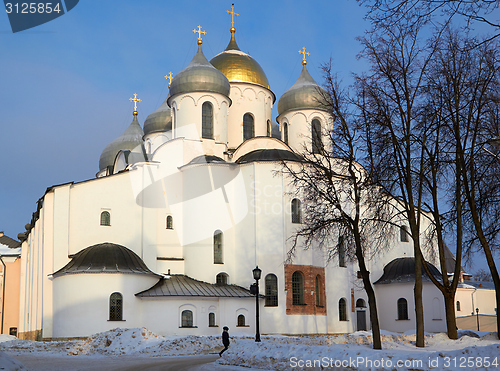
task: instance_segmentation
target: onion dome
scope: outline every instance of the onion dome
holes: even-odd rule
[[[109,166],[113,166],[117,155],[119,151],[123,150],[127,150],[131,151],[138,146],[143,145],[143,137],[144,133],[137,119],[136,111],[134,111],[134,117],[132,122],[126,130],[116,139],[105,147],[100,157],[99,164],[99,170],[101,171],[105,169]]]
[[[125,247],[117,244],[106,242],[87,247],[76,254],[72,257],[71,261],[62,268],[52,274],[54,277],[66,274],[91,273],[132,273],[159,276],[148,268],[140,257],[136,253]]]
[[[406,257],[404,258],[397,258],[388,263],[384,268],[382,277],[373,284],[401,283],[408,282],[415,282],[415,258],[411,257]],[[427,265],[432,274],[436,279],[441,280],[441,274],[435,266],[428,262]],[[422,262],[422,277],[423,281],[430,281],[430,279],[425,271]]]
[[[170,86],[170,96],[166,99],[169,105],[172,99],[175,95],[194,92],[211,92],[221,94],[229,98],[230,87],[228,79],[218,70],[208,62],[202,51],[201,44],[198,44],[198,50],[192,60],[187,67],[178,73],[173,79]]]
[[[233,26],[231,29],[231,38],[226,50],[212,58],[210,62],[211,64],[225,75],[230,82],[244,82],[256,84],[264,87],[270,89],[268,80],[261,66],[249,55],[241,51],[238,46],[235,39],[235,30]]]
[[[321,109],[326,110],[322,103],[325,98],[326,91],[316,83],[307,70],[306,63],[303,63],[303,68],[301,73],[295,84],[284,93],[279,100],[278,105],[278,111],[279,115],[291,110],[310,109]]]
[[[172,123],[171,110],[167,103],[167,98],[158,109],[151,113],[146,119],[144,123],[144,135],[156,132],[163,132],[172,130]]]

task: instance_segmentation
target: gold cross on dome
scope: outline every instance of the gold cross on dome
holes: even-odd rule
[[[303,56],[302,64],[305,65],[307,64],[306,57],[306,55],[310,56],[310,53],[305,51],[306,49],[304,46],[302,51],[300,50],[299,49],[299,53],[304,55]]]
[[[234,28],[234,15],[239,16],[239,14],[235,12],[234,11],[234,2],[231,7],[232,8],[231,11],[227,10],[226,11],[227,13],[232,15],[232,28]]]
[[[169,80],[169,87],[170,89],[170,85],[172,81],[173,77],[171,70],[168,75],[165,76],[165,78]]]
[[[134,102],[134,115],[138,114],[137,113],[137,102],[141,102],[142,100],[137,98],[137,94],[135,93],[134,93],[134,98],[129,98],[129,100]]]
[[[206,34],[206,31],[202,31],[201,28],[200,24],[198,27],[198,30],[194,29],[193,31],[194,33],[198,33],[199,34],[198,39],[198,45],[201,45],[202,43],[201,34]]]

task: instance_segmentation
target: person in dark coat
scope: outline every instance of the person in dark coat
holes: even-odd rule
[[[228,348],[230,343],[228,330],[230,329],[226,326],[223,327],[222,338],[222,342],[224,346],[224,349],[219,352],[219,356],[223,356],[222,355]]]

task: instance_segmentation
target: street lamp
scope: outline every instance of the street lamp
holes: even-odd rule
[[[480,331],[479,318],[479,314],[478,316],[479,310],[479,308],[476,308],[477,325],[478,331]]]
[[[487,143],[497,150],[500,149],[500,137],[498,136],[496,136],[484,142],[482,147],[486,152],[500,160],[500,157],[496,154],[489,150],[483,145]]]
[[[255,286],[256,308],[256,331],[255,342],[261,342],[260,336],[259,321],[259,279],[260,281],[262,271],[256,266],[257,267],[253,269],[253,276],[256,282],[255,281]]]

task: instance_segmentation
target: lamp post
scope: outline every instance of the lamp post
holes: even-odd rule
[[[476,308],[477,325],[477,330],[480,331],[479,318],[479,314],[478,316],[479,310],[479,308]]]
[[[255,342],[261,342],[260,336],[259,321],[259,279],[260,281],[262,271],[256,266],[257,267],[253,269],[253,276],[256,282],[255,281],[255,286],[256,308],[256,329]]]
[[[485,147],[484,144],[488,144],[497,150],[500,149],[500,137],[498,136],[497,136],[490,139],[483,143],[482,148],[485,151],[489,154],[500,160],[500,157],[496,154]]]

